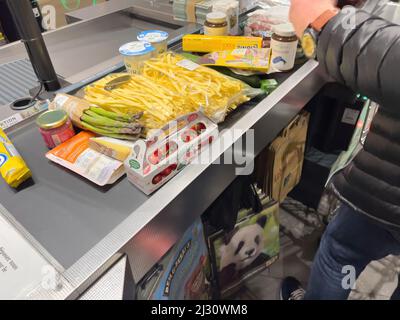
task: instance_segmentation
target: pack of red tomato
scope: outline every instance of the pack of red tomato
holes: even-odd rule
[[[139,140],[134,144],[131,155],[125,162],[125,167],[129,181],[135,185],[146,194],[150,194],[159,188],[179,172],[205,149],[209,145],[218,137],[218,126],[200,112],[196,112],[182,116],[171,122],[161,129],[153,133],[145,140]]]

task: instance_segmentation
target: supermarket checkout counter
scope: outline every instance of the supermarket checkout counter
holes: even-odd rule
[[[161,29],[169,32],[172,42],[179,41],[181,35],[194,32],[199,29],[199,25],[173,20],[172,6],[168,0],[147,1],[143,0],[119,0],[106,2],[95,6],[69,13],[69,20],[71,24],[56,30],[47,32],[43,34],[44,39],[54,66],[59,78],[69,83],[74,84],[84,80],[98,73],[104,72],[118,64],[122,65],[122,59],[117,49],[123,44],[135,40],[137,33],[144,30]],[[31,66],[27,61],[28,57],[23,43],[19,41],[0,48],[0,79],[2,83],[11,78],[14,86],[7,85],[0,87],[0,113],[9,115],[13,113],[8,107],[4,107],[5,102],[1,100],[2,95],[11,97],[28,95],[29,90],[38,85]],[[15,91],[14,95],[9,94]]]
[[[100,188],[80,177],[48,161],[44,156],[46,150],[38,130],[32,119],[7,131],[8,135],[22,155],[33,173],[33,183],[18,191],[13,190],[0,180],[0,211],[4,219],[27,240],[29,249],[41,257],[37,264],[18,261],[23,267],[20,272],[35,274],[34,268],[38,267],[37,273],[42,276],[36,279],[26,277],[26,287],[21,297],[36,298],[68,299],[102,297],[102,293],[116,290],[115,278],[122,279],[121,291],[133,293],[133,287],[174,244],[189,226],[193,223],[236,177],[242,165],[230,164],[212,165],[231,153],[245,154],[248,162],[252,161],[257,154],[273,140],[276,136],[319,90],[327,80],[315,61],[310,61],[294,71],[276,76],[280,86],[266,98],[259,98],[240,107],[220,126],[221,136],[215,143],[226,140],[230,134],[222,129],[239,130],[244,134],[236,136],[229,144],[213,155],[208,164],[190,164],[158,191],[148,197],[123,178],[112,186]],[[58,53],[65,57],[60,47],[66,48],[75,59],[66,60],[61,71],[67,79],[82,79],[62,91],[73,94],[86,83],[96,80],[104,74],[122,69],[122,64],[112,58],[95,65],[99,60],[91,61],[92,67],[82,66],[82,60],[90,59],[94,52],[101,52],[100,47],[110,54],[118,48],[122,39],[132,39],[133,30],[126,28],[121,31],[122,38],[116,40],[108,27],[92,35],[98,39],[87,44],[80,36],[93,28],[92,24],[106,18],[101,17],[81,22],[61,30],[62,39],[68,39],[68,44],[58,42],[52,47],[50,39],[57,39],[56,32],[49,35],[50,50],[55,60],[55,67],[63,65]],[[55,286],[43,285],[43,267],[47,264],[54,268],[57,280]],[[190,26],[183,26],[170,41],[171,49],[180,50],[179,36],[188,32]],[[254,129],[254,148],[244,148],[244,144],[235,143]],[[119,23],[115,17],[111,17],[109,23]],[[85,70],[85,78],[79,70]],[[93,283],[97,291],[93,294]]]

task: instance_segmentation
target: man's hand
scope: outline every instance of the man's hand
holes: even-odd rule
[[[322,14],[327,10],[335,10],[337,1],[335,0],[292,0],[291,2],[290,15],[289,13],[290,20],[294,26],[298,37],[301,38],[306,28],[313,22]]]

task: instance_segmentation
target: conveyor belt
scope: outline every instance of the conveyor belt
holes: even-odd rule
[[[236,166],[228,164],[221,165],[201,164],[188,166],[168,183],[150,197],[146,196],[125,179],[108,188],[99,188],[78,176],[46,160],[44,156],[46,149],[34,122],[24,125],[7,132],[32,170],[34,183],[19,191],[12,190],[0,179],[0,201],[9,212],[66,270],[62,275],[68,283],[60,291],[54,292],[37,287],[36,297],[45,298],[76,298],[92,283],[94,275],[118,254],[127,254],[135,281],[139,280],[166,252],[193,222],[218,196],[236,178]],[[281,85],[268,97],[251,102],[240,108],[226,120],[221,129],[239,130],[244,133],[254,129],[254,151],[249,153],[250,161],[277,135],[317,92],[322,87],[326,80],[314,61],[310,61],[299,69],[285,74],[276,75]],[[214,155],[211,162],[217,161],[227,153],[232,152],[232,145]],[[73,42],[79,46],[80,51],[89,49],[83,40]],[[107,42],[98,43],[104,47],[116,39],[109,38],[110,33],[106,31]],[[93,74],[108,67],[103,65],[94,70]]]
[[[0,106],[9,104],[17,99],[22,97],[29,96],[29,89],[34,87],[38,85],[38,80],[31,65],[30,61],[25,59],[21,59],[0,65]]]

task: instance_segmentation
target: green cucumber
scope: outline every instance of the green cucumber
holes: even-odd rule
[[[260,88],[261,86],[261,80],[259,76],[257,75],[252,75],[248,76],[242,75],[237,74],[230,69],[226,67],[216,66],[207,66],[219,72],[228,76],[242,81],[254,88]]]
[[[220,66],[216,66],[208,65],[207,67],[211,68],[223,74],[236,79],[240,80],[254,88],[260,88],[261,86],[261,81],[260,77],[256,75],[246,76],[237,74],[227,67]],[[188,53],[182,53],[182,56],[196,63],[199,63],[201,57],[199,56]]]

